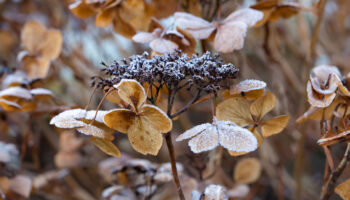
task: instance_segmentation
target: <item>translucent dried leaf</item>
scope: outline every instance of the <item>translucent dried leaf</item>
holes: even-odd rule
[[[31,190],[32,190],[32,181],[28,176],[22,175],[17,175],[17,176],[10,180],[10,189],[14,192],[26,198],[29,198]]]
[[[227,198],[225,194],[225,188],[223,186],[217,185],[212,184],[207,187],[206,188],[204,192],[204,200],[225,200]]]
[[[336,96],[336,94],[335,93],[327,95],[320,94],[314,91],[313,89],[310,81],[308,81],[307,85],[307,89],[308,101],[312,106],[321,108],[328,107],[333,101]]]
[[[219,27],[215,36],[214,41],[214,49],[220,52],[227,53],[231,52],[234,50],[238,50],[242,48],[243,48],[244,42],[244,38],[245,38],[248,26],[243,22],[238,21],[234,21],[220,26]]]
[[[269,137],[275,134],[277,134],[281,132],[287,125],[290,117],[285,115],[284,116],[280,116],[276,117],[266,120],[261,124],[261,128],[262,134],[264,137]]]
[[[137,34],[132,37],[132,40],[139,43],[149,43],[159,37],[157,37],[157,36],[152,33],[144,32],[138,32]]]
[[[194,38],[199,39],[205,39],[209,37],[216,28],[213,24],[200,18],[190,14],[182,12],[176,12],[174,15],[177,24],[178,24],[182,27],[194,37]]]
[[[235,123],[239,126],[245,126],[251,124],[253,121],[252,117],[249,110],[249,102],[245,99],[241,97],[235,97],[225,100],[218,105],[216,109],[216,115],[219,121],[231,121]]]
[[[339,195],[343,200],[347,200],[350,199],[350,179],[348,179],[337,186],[334,191],[335,191],[335,193]]]
[[[121,157],[121,154],[119,149],[110,141],[108,141],[98,137],[90,137],[90,139],[94,144],[95,145],[102,151],[107,154],[116,157]]]
[[[240,9],[230,14],[223,22],[224,23],[229,23],[235,21],[239,21],[244,23],[249,27],[250,27],[254,26],[257,22],[263,18],[263,13],[260,11],[254,9],[248,8],[242,8],[244,9]]]
[[[120,83],[114,86],[114,87],[118,89],[118,93],[121,99],[133,107],[135,111],[137,111],[141,105],[145,102],[147,97],[144,89],[141,84],[140,85],[137,81],[130,79],[122,79]]]
[[[170,53],[175,51],[179,46],[175,43],[169,40],[164,39],[160,38],[153,40],[150,44],[151,49],[159,53]]]
[[[262,168],[259,160],[255,158],[242,158],[236,165],[234,171],[234,179],[237,183],[244,184],[250,184],[256,182],[259,178],[260,177]]]
[[[251,114],[257,117],[258,121],[259,121],[269,112],[273,109],[276,103],[276,98],[274,94],[270,92],[267,92],[265,95],[259,98],[250,105],[250,110]]]

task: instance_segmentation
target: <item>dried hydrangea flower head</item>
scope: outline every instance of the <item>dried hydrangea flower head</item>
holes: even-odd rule
[[[149,43],[150,48],[157,53],[161,54],[166,53],[171,53],[178,49],[182,50],[186,54],[191,55],[195,52],[196,43],[195,39],[190,34],[178,27],[176,27],[176,30],[168,30],[163,27],[157,19],[152,18],[149,28],[148,32],[139,32],[131,38],[132,40],[139,43]]]
[[[253,134],[249,130],[242,128],[238,126],[234,123],[229,121],[219,121],[214,117],[212,124],[207,123],[196,126],[188,130],[181,135],[177,137],[176,141],[181,141],[186,139],[190,139],[189,144],[190,148],[194,153],[198,153],[206,151],[211,150],[218,146],[219,144],[230,151],[243,152],[245,153],[253,151],[257,148],[257,140]]]
[[[248,8],[243,8],[245,9],[240,9],[232,13],[223,20],[219,21],[209,22],[188,13],[178,12],[174,14],[177,23],[181,26],[188,32],[193,35],[194,38],[199,39],[206,39],[210,37],[216,30],[214,41],[214,49],[220,52],[227,53],[243,48],[244,38],[248,29],[256,24],[260,20],[263,18],[263,13],[257,10],[252,9]]]
[[[122,108],[109,111],[103,118],[105,125],[122,133],[126,133],[133,148],[140,153],[147,154],[157,155],[158,152],[162,144],[163,139],[161,133],[168,133],[172,128],[172,122],[162,110],[155,106],[145,104],[147,96],[143,87],[137,81],[129,79],[122,79],[120,83],[114,86],[117,90],[120,97],[125,103],[132,107],[129,109]]]
[[[21,41],[23,45],[25,50],[18,54],[18,60],[21,62],[22,66],[27,73],[28,78],[32,79],[41,78],[45,78],[47,75],[51,61],[57,58],[60,53],[62,46],[63,41],[61,32],[57,30],[53,29],[47,29],[39,23],[35,21],[28,21],[24,26],[21,33]]]
[[[321,65],[312,69],[310,76],[310,80],[308,81],[307,86],[308,100],[311,105],[317,107],[327,107],[332,103],[336,96],[336,90],[339,88],[345,95],[349,95],[349,92],[342,82],[342,76],[338,68],[334,66],[325,65]]]
[[[169,54],[157,55],[152,58],[148,58],[148,53],[133,56],[129,58],[129,60],[124,59],[122,62],[116,62],[102,70],[111,78],[105,78],[95,77],[93,85],[97,84],[98,87],[103,88],[107,86],[111,87],[119,83],[123,79],[134,79],[141,83],[147,83],[154,86],[162,86],[170,90],[178,90],[182,88],[193,89],[197,91],[214,92],[220,89],[222,81],[236,78],[238,70],[231,64],[226,64],[220,59],[218,54],[211,56],[209,52],[207,52],[201,56],[194,55],[190,58],[178,51]]]
[[[274,94],[270,92],[268,92],[251,103],[246,99],[242,97],[233,97],[223,101],[217,106],[216,115],[219,120],[227,121],[231,121],[240,126],[249,128],[256,138],[258,142],[258,146],[260,146],[263,140],[259,132],[258,128],[260,128],[262,133],[262,137],[269,137],[276,134],[280,133],[287,125],[289,120],[289,116],[285,115],[278,116],[267,120],[263,120],[264,116],[273,109],[276,103],[276,98]],[[231,155],[238,155],[234,151],[230,151]]]

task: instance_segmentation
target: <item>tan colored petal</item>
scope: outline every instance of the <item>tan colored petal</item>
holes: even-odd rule
[[[260,178],[262,167],[259,160],[255,158],[242,158],[237,164],[235,167],[234,172],[234,179],[237,183],[244,184],[250,184],[255,182]]]
[[[219,145],[219,137],[218,132],[216,126],[212,125],[206,129],[199,134],[192,138],[188,143],[193,153],[200,153],[206,151],[212,150],[213,149]]]
[[[312,106],[321,108],[326,107],[328,107],[333,101],[336,96],[336,94],[335,93],[327,95],[320,94],[313,90],[312,86],[310,81],[309,80],[307,84],[307,88],[308,100],[309,102]]]
[[[277,134],[281,132],[287,125],[290,117],[286,115],[282,115],[284,116],[279,116],[265,121],[261,124],[261,128],[262,134],[264,137],[269,137],[275,134]]]
[[[223,121],[231,121],[242,127],[250,124],[254,122],[251,115],[249,111],[249,102],[245,99],[241,97],[234,97],[229,99],[225,100],[218,105],[216,109],[216,115],[218,120]]]
[[[30,92],[34,97],[35,100],[44,100],[51,99],[54,95],[50,90],[42,88],[33,88],[35,89],[31,89]]]
[[[59,128],[71,128],[82,127],[86,125],[87,124],[82,121],[77,120],[77,118],[83,118],[85,115],[86,111],[81,109],[73,109],[71,110],[67,110],[63,112],[60,113],[51,119],[50,124],[50,125],[54,125]]]
[[[273,21],[277,21],[279,18],[283,18],[286,19],[291,17],[295,15],[300,11],[300,7],[293,5],[278,5],[276,9],[272,12],[269,20],[273,22]]]
[[[130,128],[128,132],[128,137],[130,142],[132,146],[136,151],[145,155],[149,154],[153,155],[157,155],[162,145],[163,139],[162,134],[158,131],[154,129],[151,128],[148,124],[144,123],[141,119],[137,118],[133,124]]]
[[[143,123],[144,123],[148,126],[151,126],[153,130],[154,129],[162,133],[166,133],[172,130],[172,120],[159,108],[155,106],[151,105],[144,105],[140,114],[141,119]]]
[[[92,136],[91,138],[90,136],[90,141],[102,151],[107,154],[116,157],[121,157],[121,153],[120,151],[111,141],[102,139],[102,138]]]
[[[136,33],[135,29],[128,23],[123,20],[119,15],[120,14],[116,13],[116,16],[114,20],[113,21],[113,25],[114,31],[129,39],[131,39]]]
[[[339,195],[343,200],[349,200],[350,198],[350,179],[347,179],[347,180],[343,182],[336,187],[334,191],[335,191],[335,193]]]
[[[114,87],[118,89],[118,93],[121,99],[128,104],[133,107],[133,108],[137,112],[140,107],[146,100],[147,97],[144,89],[141,84],[136,81],[137,80],[127,79],[123,79],[120,83],[114,86]]]
[[[106,140],[111,141],[114,139],[113,135],[114,131],[105,126],[104,124],[96,121],[92,124],[91,123],[90,125],[91,121],[80,120],[86,123],[83,127],[78,127],[76,130],[81,133],[86,135],[93,136],[99,138],[105,139]]]
[[[258,121],[259,121],[269,112],[273,109],[276,103],[276,98],[274,94],[270,92],[267,92],[265,95],[259,98],[250,105],[250,110],[251,114],[257,117]]]
[[[214,49],[220,52],[224,53],[228,53],[233,51],[234,50],[238,50],[243,48],[244,43],[244,39],[246,35],[247,29],[247,24],[244,23],[239,21],[238,22],[234,21],[235,22],[229,22],[231,23],[221,25],[217,30],[214,41]]]
[[[79,18],[83,18],[82,19],[90,17],[94,15],[95,15],[95,11],[94,11],[93,7],[84,2],[84,0],[79,0],[74,3],[69,5],[69,9],[71,10],[73,14]]]
[[[136,115],[135,113],[129,110],[125,109],[114,109],[116,110],[112,110],[106,114],[105,114],[104,118],[104,122],[108,127],[123,133],[128,133],[128,131],[133,124],[134,122],[135,124]]]
[[[240,152],[250,152],[256,150],[258,146],[258,142],[255,136],[248,129],[242,128],[229,121],[217,121],[217,129],[219,133],[219,142],[222,146],[231,151]]]
[[[42,57],[35,57],[25,56],[21,62],[24,68],[28,75],[26,76],[30,79],[44,78],[46,77],[49,70],[50,64],[49,59]]]
[[[57,58],[61,51],[63,40],[61,32],[58,30],[52,30],[54,29],[46,31],[43,35],[39,43],[37,44],[38,46],[38,55],[50,60]]]
[[[21,32],[21,40],[26,50],[28,50],[30,53],[35,54],[37,50],[38,45],[41,41],[44,34],[46,30],[44,26],[39,23],[35,21],[28,21],[24,26]]]
[[[98,27],[106,27],[112,24],[114,18],[117,11],[118,10],[112,9],[105,9],[107,10],[103,10],[97,14],[95,22],[95,25]]]
[[[256,138],[257,142],[257,147],[260,147],[261,143],[262,145],[263,139],[263,138],[256,127],[252,127],[248,129]],[[230,151],[229,149],[228,153],[232,156],[240,156],[245,155],[251,152],[244,152]]]

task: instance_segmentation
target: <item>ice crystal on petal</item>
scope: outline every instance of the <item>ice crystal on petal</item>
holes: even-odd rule
[[[219,136],[216,129],[216,126],[211,125],[201,133],[194,137],[189,141],[189,145],[191,149],[194,153],[198,153],[206,151],[211,150],[218,146],[219,142]]]
[[[200,133],[204,130],[209,128],[212,125],[208,123],[206,123],[204,124],[198,125],[186,131],[182,134],[176,138],[176,141],[180,141],[191,138]]]
[[[266,87],[266,83],[263,81],[251,79],[247,79],[247,80],[242,81],[233,87],[230,92],[232,94],[238,94],[242,92],[248,92],[254,90],[264,89]]]
[[[32,95],[31,94],[28,90],[21,87],[9,87],[11,88],[7,88],[1,91],[0,92],[0,98],[10,97],[14,97],[24,99],[32,99]]]

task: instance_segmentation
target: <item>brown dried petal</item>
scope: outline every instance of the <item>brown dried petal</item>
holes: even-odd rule
[[[21,40],[26,50],[33,54],[37,53],[37,45],[41,43],[42,37],[46,31],[45,27],[39,23],[35,21],[28,21],[24,26],[21,32]]]
[[[133,107],[133,108],[137,112],[140,107],[146,100],[147,97],[144,89],[141,84],[136,81],[137,80],[127,79],[123,79],[120,83],[114,86],[114,87],[118,89],[118,93],[121,99],[128,104]]]
[[[287,125],[290,117],[285,115],[283,116],[279,116],[265,121],[261,124],[261,128],[262,134],[264,137],[269,137],[275,134],[277,134],[281,132]]]
[[[217,119],[221,121],[231,121],[242,127],[250,124],[253,123],[253,120],[249,110],[249,102],[245,99],[241,97],[233,97],[222,102],[217,106],[216,113]]]
[[[144,105],[140,114],[142,122],[153,128],[151,129],[154,129],[162,133],[166,133],[172,130],[172,121],[162,110],[155,106],[151,105]]]
[[[336,96],[336,94],[335,93],[327,95],[320,94],[313,90],[310,80],[309,82],[308,80],[307,87],[308,100],[311,105],[315,107],[321,108],[328,107],[333,101]]]
[[[90,137],[90,141],[92,141],[100,150],[109,155],[116,157],[121,157],[121,155],[120,151],[111,141],[103,139],[104,138],[95,137],[91,136],[93,137]]]
[[[104,117],[104,123],[109,127],[120,132],[124,133],[128,133],[128,131],[135,121],[136,119],[136,114],[133,112],[129,110],[125,109],[116,109],[108,112]]]
[[[265,95],[259,98],[250,105],[250,111],[252,115],[256,116],[258,121],[259,121],[269,112],[273,109],[276,103],[276,98],[274,94],[270,92],[267,92]]]
[[[262,168],[259,160],[255,158],[242,158],[237,164],[235,167],[234,172],[234,179],[237,183],[244,184],[250,184],[256,182],[259,178],[260,177]]]
[[[339,195],[343,200],[347,200],[350,199],[350,179],[347,180],[338,185],[335,189],[335,193]]]

